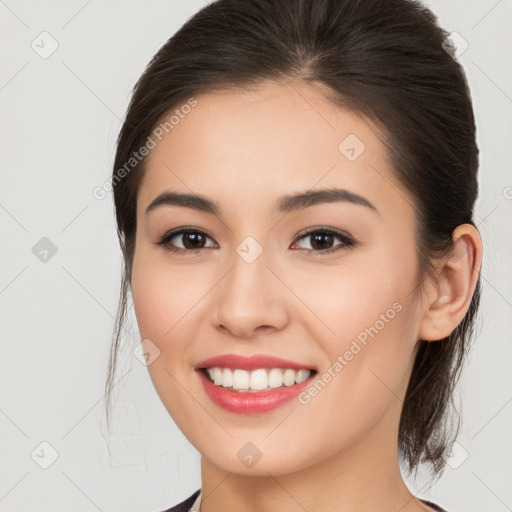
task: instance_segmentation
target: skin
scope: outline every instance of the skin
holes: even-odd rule
[[[334,106],[316,86],[298,80],[287,84],[270,82],[253,91],[225,91],[197,96],[198,105],[151,151],[137,200],[137,233],[131,286],[141,339],[150,339],[161,352],[148,368],[155,389],[178,427],[201,454],[202,511],[226,510],[249,511],[429,511],[407,488],[399,470],[397,440],[399,419],[418,339],[437,340],[449,335],[462,320],[470,304],[481,264],[482,246],[477,229],[462,224],[454,231],[455,249],[451,255],[438,263],[438,280],[427,283],[424,295],[420,295],[414,240],[414,200],[394,178],[375,126],[362,116]],[[251,416],[224,411],[208,398],[193,367],[202,360],[219,354],[269,354],[319,368],[318,377],[349,349],[353,340],[397,302],[403,307],[325,387],[305,405],[295,399],[274,410]],[[379,211],[347,202],[325,203],[289,213],[280,213],[274,208],[281,195],[329,187],[344,188],[366,197]],[[216,215],[181,206],[161,206],[146,214],[145,210],[154,198],[166,189],[203,195],[218,203],[222,213]],[[209,235],[197,254],[173,253],[155,244],[167,231],[184,226],[198,228]],[[359,243],[347,248],[337,237],[309,254],[315,240],[302,234],[322,226],[348,233]],[[355,134],[367,147],[356,160],[350,162],[337,147],[349,134]],[[264,252],[250,265],[235,250],[247,236],[253,236]],[[243,465],[236,453],[250,441],[263,455],[251,468]],[[169,244],[184,250],[189,239],[179,235]],[[318,251],[337,247],[342,249],[322,256]]]

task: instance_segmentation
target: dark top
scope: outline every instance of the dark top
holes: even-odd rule
[[[200,489],[199,489],[193,493],[190,497],[173,507],[163,512],[188,512],[190,508],[193,504],[200,492]]]
[[[196,490],[190,497],[173,507],[163,512],[187,512],[193,504],[198,495],[199,495],[200,489]],[[440,512],[446,512],[445,510],[437,505],[429,501],[425,500],[420,500],[425,504],[429,506],[434,510]]]

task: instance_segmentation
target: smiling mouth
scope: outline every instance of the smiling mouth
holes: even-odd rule
[[[222,367],[209,367],[199,369],[208,380],[217,386],[224,388],[228,390],[250,393],[257,393],[263,391],[271,391],[272,389],[289,387],[303,382],[314,376],[318,370],[310,369],[303,369],[297,370],[289,368],[261,368],[248,371],[243,369]]]

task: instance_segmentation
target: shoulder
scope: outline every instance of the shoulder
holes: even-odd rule
[[[431,507],[432,510],[439,512],[447,512],[446,510],[442,508],[438,505],[427,500],[422,499],[421,501],[428,506]]]
[[[198,495],[199,495],[200,489],[198,489],[188,498],[180,503],[171,508],[163,512],[188,512],[190,508],[193,504]]]

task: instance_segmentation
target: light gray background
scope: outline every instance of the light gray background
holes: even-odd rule
[[[120,380],[113,432],[108,446],[103,406],[104,377],[118,295],[121,256],[116,236],[111,198],[95,200],[92,189],[106,181],[111,173],[115,142],[134,83],[153,54],[205,2],[199,1],[28,1],[0,0],[1,59],[0,64],[1,173],[0,219],[1,223],[0,328],[0,511],[161,511],[187,497],[200,486],[199,455],[176,427],[158,399],[144,366],[131,354],[138,335],[128,338],[117,376]],[[504,512],[512,509],[512,381],[511,372],[512,290],[511,267],[512,241],[512,66],[512,1],[426,1],[446,29],[459,32],[470,44],[460,58],[469,79],[477,121],[481,161],[480,176],[481,192],[475,216],[484,241],[483,297],[478,339],[459,387],[465,422],[452,461],[441,480],[430,490],[423,480],[408,481],[415,492],[439,503],[452,512]],[[45,236],[58,248],[44,263],[31,250]],[[49,51],[51,41],[40,32],[47,31],[59,46],[46,60],[31,47],[32,41]],[[43,470],[39,464],[51,462],[52,448],[40,443],[48,442],[59,455],[51,466]]]

